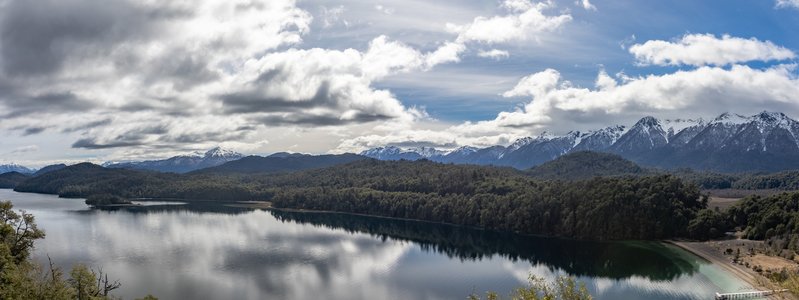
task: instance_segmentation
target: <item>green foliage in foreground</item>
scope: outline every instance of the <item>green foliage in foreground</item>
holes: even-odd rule
[[[556,279],[552,284],[541,278],[530,274],[528,286],[515,289],[509,296],[509,299],[518,300],[589,300],[593,299],[583,282],[578,284],[574,278],[563,276]],[[502,299],[497,292],[486,292],[485,300],[497,300]],[[480,296],[474,293],[467,297],[468,300],[483,300]]]
[[[41,299],[54,300],[98,300],[113,299],[109,292],[121,286],[120,282],[108,280],[108,275],[100,271],[94,271],[83,265],[77,265],[69,273],[68,278],[60,268],[56,267],[51,263],[47,269],[32,262],[30,256],[35,240],[44,238],[45,233],[36,226],[33,215],[27,213],[14,211],[11,202],[3,201],[0,205],[0,247],[0,299],[35,300]],[[149,296],[145,299],[151,300],[155,297]]]

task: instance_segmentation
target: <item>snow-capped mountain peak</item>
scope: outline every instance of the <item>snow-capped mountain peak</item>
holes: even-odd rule
[[[466,156],[470,154],[474,153],[479,149],[475,147],[467,146],[463,146],[458,148],[457,148],[448,153],[448,155],[455,155]]]
[[[748,123],[752,120],[750,118],[737,114],[723,113],[711,121],[710,124],[736,125],[739,125]]]
[[[669,119],[663,120],[662,127],[668,131],[672,134],[676,134],[687,128],[698,126],[704,126],[706,123],[703,118],[693,119],[686,119],[679,118],[675,119]]]
[[[4,173],[13,172],[17,172],[26,174],[31,173],[33,173],[35,170],[26,167],[15,163],[10,163],[6,164],[0,164],[0,174]]]
[[[799,123],[782,113],[762,112],[751,116],[726,113],[712,119],[692,118],[660,119],[650,116],[642,118],[629,127],[619,125],[586,132],[572,131],[564,135],[554,136],[545,132],[538,136],[519,138],[507,147],[499,146],[478,149],[464,146],[441,156],[432,156],[427,158],[440,162],[500,165],[525,169],[542,163],[567,153],[579,151],[598,151],[614,153],[638,162],[671,168],[684,166],[700,169],[749,170],[753,164],[759,170],[799,169]],[[401,155],[388,156],[384,159],[421,159],[423,153],[402,153],[399,148],[392,149]],[[738,163],[740,153],[747,153],[747,164]],[[391,147],[374,149],[363,152],[377,151],[390,152]]]
[[[220,147],[216,147],[212,149],[211,149],[204,153],[203,157],[208,158],[239,158],[243,157],[243,155],[235,151],[228,149],[227,149]]]
[[[525,146],[535,141],[535,138],[531,137],[523,137],[525,138],[520,138],[516,140],[510,145],[507,147],[507,151],[510,152],[517,150],[520,148]]]
[[[245,156],[237,152],[219,147],[217,147],[204,152],[194,152],[165,159],[144,161],[132,161],[121,163],[108,163],[103,165],[110,168],[122,168],[150,170],[164,172],[168,172],[183,173],[205,168],[217,166],[227,162],[240,159]]]
[[[633,127],[644,128],[648,129],[653,128],[662,128],[660,121],[656,118],[652,116],[646,116],[639,120]]]
[[[442,151],[434,148],[432,147],[426,147],[422,146],[424,147],[413,148],[408,150],[408,152],[413,152],[417,153],[423,157],[428,158],[447,154],[446,153],[446,151]]]

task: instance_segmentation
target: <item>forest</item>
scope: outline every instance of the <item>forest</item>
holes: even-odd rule
[[[528,234],[607,240],[630,239],[658,239],[689,236],[689,224],[707,205],[697,186],[670,175],[599,177],[572,181],[536,179],[514,169],[482,166],[443,164],[429,161],[390,161],[362,160],[328,168],[282,174],[170,174],[128,170],[108,169],[89,164],[80,164],[32,178],[18,185],[16,191],[58,194],[63,197],[88,197],[94,195],[110,195],[126,198],[173,198],[206,201],[236,201],[253,200],[270,201],[275,208],[323,210],[440,222]]]

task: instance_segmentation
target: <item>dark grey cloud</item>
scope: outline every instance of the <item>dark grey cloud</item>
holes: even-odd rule
[[[393,117],[384,115],[359,113],[352,117],[344,118],[333,115],[320,115],[300,114],[278,115],[270,115],[254,117],[250,118],[251,121],[266,125],[274,126],[289,125],[314,126],[331,126],[371,122],[376,121],[392,119]]]
[[[275,97],[265,96],[266,93],[257,88],[251,90],[221,95],[217,97],[223,102],[225,113],[234,114],[243,114],[265,112],[271,113],[280,112],[300,112],[306,109],[316,107],[331,107],[336,103],[330,91],[330,84],[325,82],[320,85],[313,97],[296,101],[290,100],[283,97]],[[261,86],[268,83],[269,78],[276,76],[276,72],[266,72],[251,84]]]
[[[167,79],[171,81],[176,89],[180,91],[193,87],[197,85],[213,81],[219,78],[219,74],[208,67],[209,58],[204,55],[192,53],[184,49],[179,49],[162,56],[158,59],[156,64],[150,67],[150,71],[145,80],[145,84],[157,83]]]
[[[25,136],[33,135],[38,134],[42,132],[48,128],[46,127],[30,127],[24,129],[22,135]]]
[[[243,130],[241,131],[226,131],[212,132],[190,133],[183,133],[175,135],[164,135],[159,138],[159,142],[162,142],[176,144],[191,144],[207,142],[221,142],[233,140],[240,140],[245,138],[250,134],[250,130]]]
[[[162,124],[157,124],[155,125],[147,126],[126,131],[111,138],[106,139],[95,137],[84,137],[73,143],[72,148],[97,149],[103,149],[145,145],[150,137],[156,135],[163,135],[169,132],[169,126]]]
[[[217,96],[224,104],[223,112],[227,114],[261,114],[261,115],[248,118],[254,122],[265,125],[329,126],[352,124],[391,119],[395,117],[366,111],[361,111],[353,117],[343,118],[336,113],[346,110],[341,107],[341,103],[347,103],[340,98],[345,96],[331,90],[329,81],[321,83],[313,97],[307,99],[293,100],[277,97],[265,97],[260,88],[265,85],[272,84],[271,80],[280,75],[278,71],[270,71],[263,74],[250,84],[260,87],[247,91]],[[315,115],[307,111],[312,108],[322,108],[330,110],[331,114],[321,115]],[[270,113],[264,116],[263,113]]]
[[[84,112],[90,110],[95,107],[95,104],[88,100],[79,97],[72,92],[49,93],[33,96],[15,95],[17,94],[0,95],[0,99],[6,105],[7,111],[1,117],[8,118],[32,114],[36,114],[52,112],[62,113],[79,111]]]
[[[20,126],[15,126],[10,128],[10,130],[17,131],[19,131],[21,136],[26,136],[35,135],[43,132],[49,128],[51,128],[49,126],[31,125],[18,125]]]
[[[186,149],[180,145],[189,145],[210,142],[222,142],[234,140],[241,140],[246,138],[258,127],[252,126],[241,126],[231,130],[223,130],[225,129],[196,132],[184,132],[178,128],[162,124],[138,128],[126,131],[120,134],[110,135],[101,131],[92,133],[92,136],[86,136],[76,141],[72,146],[73,148],[96,149],[104,149],[137,146],[144,146],[162,149]]]
[[[62,133],[66,133],[79,131],[91,129],[103,126],[110,125],[113,121],[109,118],[105,119],[84,123],[76,126],[71,127],[67,127],[61,130]]]
[[[43,75],[59,71],[68,59],[81,59],[107,55],[120,43],[135,41],[157,31],[156,20],[179,17],[183,14],[167,7],[161,10],[147,9],[124,0],[39,0],[35,1],[19,0],[12,0],[4,8],[0,16],[0,53],[3,63],[2,69],[7,75],[22,76]]]
[[[95,150],[102,149],[116,148],[121,147],[140,146],[146,144],[142,142],[114,141],[112,142],[99,142],[94,138],[82,138],[72,144],[71,148],[79,148]]]

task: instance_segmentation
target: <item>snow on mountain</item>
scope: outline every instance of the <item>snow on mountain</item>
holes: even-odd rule
[[[737,114],[723,113],[711,121],[710,123],[713,124],[736,125],[740,125],[748,123],[751,121],[751,117],[747,117]]]
[[[35,170],[26,167],[15,163],[9,163],[11,164],[6,164],[0,165],[0,174],[4,173],[13,172],[17,172],[25,174],[30,174],[35,172]]]
[[[611,146],[610,151],[621,155],[636,156],[648,151],[668,144],[668,135],[663,129],[659,120],[651,116],[647,116],[640,120],[634,125]]]
[[[485,148],[461,147],[443,155],[438,150],[426,149],[402,149],[395,147],[376,148],[365,151],[361,154],[379,159],[419,159],[427,157],[432,160],[449,163],[504,165],[524,169],[551,160],[569,152],[584,151],[612,152],[642,164],[667,168],[682,167],[731,171],[799,169],[799,123],[782,113],[762,112],[752,116],[724,113],[710,120],[681,118],[662,120],[649,116],[641,119],[630,127],[618,125],[584,133],[573,131],[560,136],[543,133],[539,136],[520,138],[507,147],[497,146]]]
[[[445,155],[449,152],[446,151],[438,150],[432,147],[417,147],[419,148],[415,148],[409,149],[409,152],[414,152],[426,158],[431,158],[439,156]]]
[[[473,154],[479,150],[478,148],[469,146],[463,146],[449,152],[450,153],[445,154],[450,157],[465,157],[470,155]]]
[[[688,128],[699,126],[703,126],[706,123],[704,119],[700,118],[696,119],[686,119],[679,118],[675,119],[666,119],[662,121],[662,126],[667,133],[671,135],[675,135],[680,132]]]
[[[120,163],[111,163],[104,166],[111,168],[119,168],[149,170],[163,172],[185,173],[196,170],[220,165],[230,161],[241,159],[244,155],[232,150],[217,147],[204,152],[194,152],[161,160],[139,161]]]
[[[580,132],[573,131],[563,136],[556,136],[545,133],[535,138],[525,145],[516,149],[509,147],[495,164],[510,166],[521,169],[526,169],[540,164],[558,157],[570,151],[576,144],[581,135]]]
[[[531,143],[536,140],[535,138],[531,137],[523,137],[525,138],[520,138],[516,140],[510,145],[507,147],[506,151],[508,152],[512,152]]]
[[[409,149],[404,149],[394,146],[388,146],[386,147],[379,147],[363,151],[360,155],[381,160],[418,160],[426,157]]]
[[[233,150],[221,148],[222,147],[216,147],[205,152],[203,156],[206,158],[217,158],[236,159],[241,158],[243,155]]]
[[[582,135],[579,141],[571,151],[604,151],[611,147],[626,131],[626,126],[619,125],[588,132]]]

